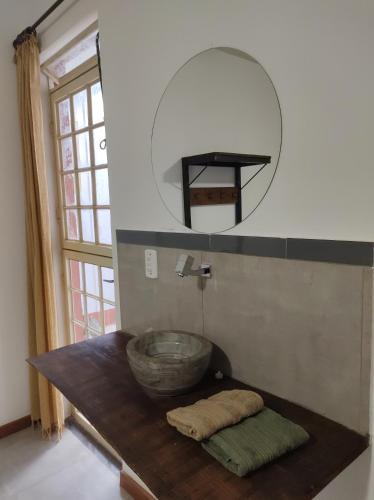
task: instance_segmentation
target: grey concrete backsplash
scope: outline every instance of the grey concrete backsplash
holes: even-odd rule
[[[203,335],[202,290],[198,278],[181,278],[176,275],[175,268],[177,258],[183,251],[177,249],[151,247],[123,244],[118,244],[118,255],[120,299],[121,317],[122,328],[133,334],[138,334],[151,329],[177,329],[189,331]],[[145,279],[145,259],[144,252],[145,248],[155,248],[158,252],[158,279]],[[193,256],[197,265],[201,262],[201,252],[189,250],[184,251]]]
[[[369,432],[369,391],[373,290],[373,269],[365,267],[214,252],[155,247],[118,242],[118,256],[120,300],[123,329],[136,334],[152,329],[180,329],[202,334],[216,344],[217,352],[213,360],[214,366],[245,382],[311,409],[362,433]],[[203,280],[195,277],[178,277],[174,271],[177,258],[182,252],[194,256],[195,265],[203,262],[212,264],[212,279]],[[158,253],[158,279],[146,279],[144,269],[144,252],[145,248],[155,248]]]

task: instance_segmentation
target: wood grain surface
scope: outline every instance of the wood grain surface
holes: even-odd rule
[[[305,428],[311,437],[310,441],[303,447],[279,459],[244,478],[237,477],[224,468],[205,452],[197,442],[181,435],[166,423],[165,413],[172,408],[189,404],[222,390],[237,388],[253,388],[229,378],[217,381],[210,372],[190,394],[180,396],[152,398],[145,394],[133,377],[126,358],[125,346],[131,336],[120,331],[107,335],[65,347],[29,360],[31,364],[56,386],[91,423],[159,499],[198,500],[208,499],[221,500],[249,499],[254,500],[298,500],[311,499],[368,447],[367,438],[308,410],[260,390],[266,405]]]

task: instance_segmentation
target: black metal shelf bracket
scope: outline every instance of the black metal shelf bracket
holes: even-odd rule
[[[201,171],[197,174],[189,184],[190,187],[202,174],[208,167],[209,166],[204,166],[206,167],[203,167]]]
[[[245,183],[241,188],[242,191],[257,175],[265,168],[266,164],[265,164],[263,165],[262,165],[260,169],[247,181]]]

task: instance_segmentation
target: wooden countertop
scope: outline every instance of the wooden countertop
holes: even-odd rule
[[[159,499],[175,500],[201,499],[228,500],[244,499],[259,500],[298,500],[311,499],[368,447],[366,438],[334,422],[301,407],[259,390],[265,401],[266,405],[304,427],[312,437],[305,446],[243,478],[239,478],[225,469],[204,451],[198,443],[180,434],[166,423],[165,413],[170,409],[191,403],[225,389],[249,387],[228,377],[219,382],[209,373],[197,388],[187,395],[152,399],[144,393],[133,377],[126,358],[125,347],[131,336],[121,332],[111,334],[68,346],[28,360],[38,370],[59,389],[72,404],[81,412]]]

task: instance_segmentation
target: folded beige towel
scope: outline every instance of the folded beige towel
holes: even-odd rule
[[[189,406],[176,408],[167,413],[167,419],[169,424],[177,428],[179,432],[198,441],[209,437],[220,429],[237,423],[243,419],[258,412],[263,409],[264,405],[262,397],[258,394],[254,392],[246,390],[233,390],[231,391],[223,391],[212,396],[207,399],[200,400],[194,404]]]

